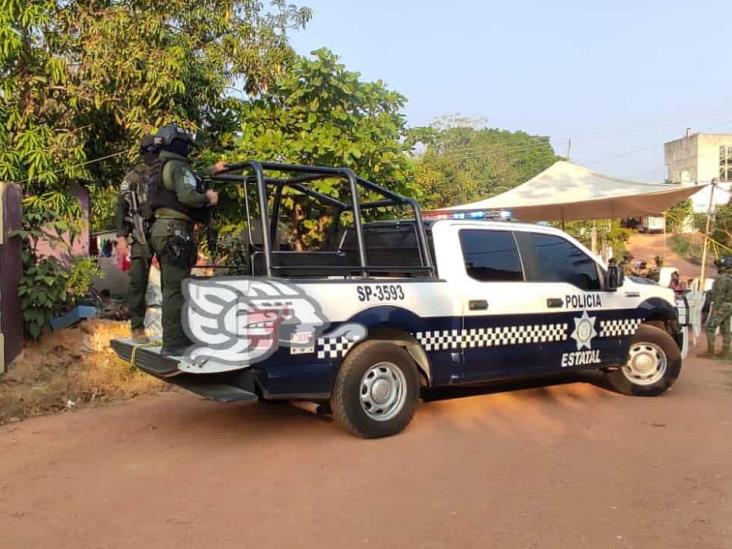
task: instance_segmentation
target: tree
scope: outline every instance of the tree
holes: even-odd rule
[[[291,69],[278,77],[259,95],[244,103],[240,112],[241,128],[237,137],[233,140],[227,157],[241,160],[254,158],[301,164],[349,167],[360,176],[402,193],[410,193],[413,172],[408,154],[410,147],[406,141],[406,125],[402,109],[406,100],[402,95],[387,88],[382,81],[363,82],[358,72],[348,71],[335,54],[325,48],[312,52],[311,57],[300,57]],[[292,245],[298,249],[321,241],[325,224],[331,222],[330,214],[314,210],[313,201],[305,200],[299,193],[286,191],[282,216],[286,218]],[[242,189],[226,185],[223,189],[230,200],[224,201],[218,215],[231,221],[223,230],[233,232],[242,227],[241,215]],[[317,190],[346,199],[347,191],[342,181],[325,180],[315,184]]]
[[[287,30],[306,24],[311,15],[309,10],[288,5],[285,0],[272,0],[266,9],[259,0],[159,0],[151,3],[134,0],[3,0],[0,9],[0,178],[23,183],[27,199],[24,214],[24,272],[20,290],[27,333],[37,338],[46,320],[71,298],[86,292],[95,268],[88,258],[64,264],[36,255],[35,242],[51,227],[53,233],[72,223],[75,212],[58,213],[57,206],[69,181],[85,179],[96,202],[92,210],[98,220],[109,220],[116,194],[112,191],[131,162],[135,161],[140,137],[170,120],[206,133],[204,145],[214,149],[236,127],[239,99],[232,97],[231,86],[240,85],[245,93],[256,93],[285,71],[295,57],[287,41]]]
[[[485,122],[453,117],[436,121],[432,126],[425,128],[416,128],[410,131],[410,141],[421,153],[415,162],[416,180],[425,207],[434,208],[469,202],[503,192],[529,179],[558,160],[547,137],[532,136],[524,132],[514,132],[484,127]]]
[[[732,247],[732,204],[727,204],[722,206],[718,206],[715,210],[713,218],[713,224],[710,228],[711,238],[715,241],[728,249]],[[704,223],[707,221],[704,218]]]
[[[244,106],[241,116],[241,135],[235,144],[235,154],[240,158],[260,158],[318,165],[350,167],[359,175],[401,192],[407,191],[411,182],[412,171],[408,157],[409,145],[405,142],[406,132],[405,118],[402,112],[406,99],[398,93],[390,90],[381,81],[363,82],[359,73],[348,71],[335,54],[325,48],[312,52],[312,58],[301,57],[291,70],[274,80],[267,90]]]
[[[691,199],[687,199],[673,206],[666,211],[667,229],[670,232],[681,232],[693,216],[693,205]]]
[[[613,251],[615,257],[621,257],[625,249],[625,245],[630,237],[631,231],[623,227],[619,219],[614,219],[610,220],[574,221],[565,224],[563,230],[574,237],[585,245],[586,247],[591,248],[592,234],[594,228],[596,235],[596,242],[599,247],[606,245],[612,247]],[[562,228],[561,223],[555,222],[553,225],[558,228]]]
[[[274,0],[267,11],[258,0],[160,0],[152,3],[133,0],[8,0],[0,3],[0,128],[0,178],[27,182],[30,190],[39,191],[61,186],[70,179],[85,178],[98,185],[116,184],[135,153],[136,145],[143,134],[166,122],[176,120],[194,129],[206,130],[214,141],[218,133],[232,127],[235,102],[230,96],[230,88],[239,82],[249,94],[265,88],[295,57],[287,42],[287,29],[305,24],[311,11],[287,5],[284,0]],[[81,162],[124,151],[125,155],[85,167]]]

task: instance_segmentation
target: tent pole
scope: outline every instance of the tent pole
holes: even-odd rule
[[[708,206],[706,223],[704,237],[702,257],[700,279],[700,289],[704,292],[705,284],[705,275],[708,245],[710,228],[710,224],[713,208],[713,203],[714,191],[717,185],[717,180],[715,177],[712,181],[711,186],[709,202]]]

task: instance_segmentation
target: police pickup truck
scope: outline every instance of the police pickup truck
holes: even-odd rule
[[[133,345],[128,339],[111,342],[118,355],[150,374],[215,400],[287,400],[315,402],[332,413],[338,423],[356,435],[373,438],[392,435],[404,429],[413,417],[417,401],[443,389],[590,369],[601,370],[616,390],[627,395],[657,396],[670,388],[680,374],[682,334],[673,292],[651,283],[626,278],[617,266],[604,264],[575,239],[554,228],[493,219],[470,219],[486,213],[477,211],[463,219],[424,219],[416,202],[358,177],[348,169],[247,162],[230,166],[227,173],[216,176],[219,185],[243,186],[243,267],[220,276],[189,278],[184,284],[184,325],[193,344],[184,357],[160,357],[159,348]],[[303,216],[315,221],[308,233],[303,227]]]

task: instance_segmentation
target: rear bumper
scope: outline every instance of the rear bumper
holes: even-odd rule
[[[253,402],[257,401],[258,397],[255,391],[255,373],[250,369],[228,372],[198,375],[182,372],[176,359],[160,356],[160,347],[149,347],[137,346],[127,339],[118,339],[110,341],[112,348],[120,359],[131,364],[140,370],[164,381],[180,387],[208,399],[220,402],[232,402],[236,401]]]
[[[134,365],[139,369],[156,377],[165,378],[179,374],[178,365],[178,361],[167,357],[160,356],[160,347],[149,347],[137,346],[127,339],[116,339],[111,341],[112,348],[120,359],[124,361],[132,364],[134,359]]]

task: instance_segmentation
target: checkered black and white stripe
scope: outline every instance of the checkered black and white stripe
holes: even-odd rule
[[[512,326],[469,329],[417,332],[415,335],[426,351],[473,348],[547,342],[567,340],[568,324],[557,324]]]
[[[337,358],[345,355],[352,346],[356,343],[357,339],[346,336],[341,336],[334,338],[318,338],[316,344],[317,354],[317,358],[321,359],[326,358]]]
[[[604,320],[600,321],[600,337],[610,337],[625,336],[634,334],[641,322],[641,319],[638,318],[634,319],[624,319]]]

